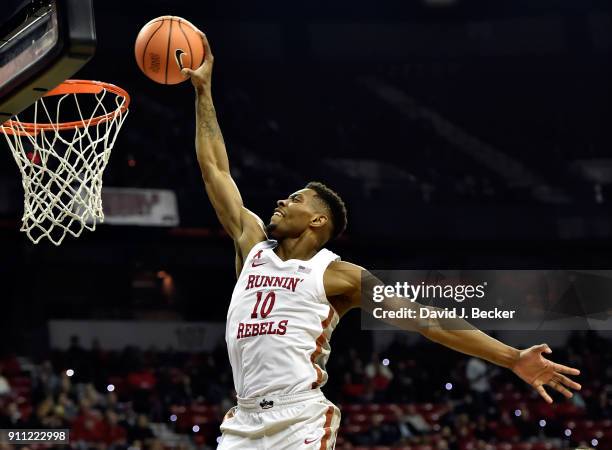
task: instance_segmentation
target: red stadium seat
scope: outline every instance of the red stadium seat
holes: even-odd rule
[[[496,445],[496,450],[512,450],[512,445],[508,443],[500,443]]]
[[[13,377],[9,377],[8,381],[11,387],[22,387],[24,386],[31,387],[31,381],[30,377],[19,376],[15,376]]]
[[[29,386],[12,386],[12,392],[17,395],[22,397],[29,398],[31,393],[31,387]]]
[[[351,424],[349,425],[344,426],[342,431],[346,433],[347,434],[356,434],[360,433],[366,429],[364,426]]]
[[[393,423],[397,421],[397,418],[395,413],[393,412],[386,412],[381,414],[383,417],[383,422],[388,423]]]
[[[365,411],[370,413],[374,412],[378,412],[381,409],[379,404],[367,404],[369,405],[365,405]]]
[[[551,450],[553,449],[553,445],[550,443],[536,443],[532,445],[532,450]]]
[[[33,409],[33,407],[29,404],[23,404],[19,406],[19,411],[21,415],[23,420],[28,420],[32,413]]]
[[[350,422],[354,424],[361,424],[369,421],[369,416],[365,414],[352,414],[350,417]]]
[[[382,413],[386,414],[391,413],[395,413],[395,411],[402,410],[401,405],[391,403],[393,404],[381,404],[380,407],[379,411]]]
[[[346,414],[359,413],[363,411],[364,410],[363,405],[359,404],[346,404],[342,405],[341,410]]]
[[[200,425],[208,423],[210,420],[210,416],[206,415],[195,414],[191,416],[192,425]]]
[[[532,450],[532,444],[528,443],[517,443],[519,444],[515,444],[512,446],[512,450]]]
[[[602,440],[606,441],[604,442],[608,442],[612,441],[612,429],[604,429],[606,430],[602,430]]]

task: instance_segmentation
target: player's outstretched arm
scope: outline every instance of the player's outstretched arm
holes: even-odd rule
[[[568,398],[572,396],[570,389],[580,390],[581,386],[565,375],[579,375],[579,370],[555,363],[545,358],[543,353],[550,354],[551,350],[545,343],[520,351],[489,336],[462,319],[450,319],[428,318],[426,319],[380,319],[399,328],[411,331],[416,331],[433,341],[460,352],[481,358],[511,370],[518,376],[537,390],[547,402],[552,403],[552,399],[543,386],[548,385]],[[371,314],[374,307],[372,301],[362,301],[362,291],[365,298],[372,299],[373,287],[384,284],[373,275],[361,267],[345,262],[335,262],[330,264],[325,274],[324,283],[327,296],[331,299],[338,299],[338,304],[348,305],[347,309],[354,307],[363,307]],[[389,311],[394,310],[399,311],[407,307],[416,309],[425,308],[433,310],[440,309],[397,298],[385,298],[385,310]]]
[[[202,65],[196,70],[184,68],[182,73],[190,78],[196,93],[196,153],[208,196],[216,212],[218,219],[226,231],[239,245],[244,253],[245,249],[243,243],[245,231],[250,234],[248,241],[256,242],[266,238],[261,220],[254,214],[244,208],[241,195],[231,175],[226,147],[217,118],[212,96],[211,83],[214,59],[207,38],[202,34],[205,51],[205,59]]]

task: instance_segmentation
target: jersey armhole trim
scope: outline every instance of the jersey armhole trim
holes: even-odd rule
[[[317,285],[317,292],[318,300],[329,306],[337,317],[340,318],[340,316],[332,304],[327,297],[325,290],[324,283],[324,275],[330,263],[336,261],[340,261],[341,257],[333,253],[328,251],[328,255],[333,256],[333,258],[328,260],[326,264],[321,267],[321,271],[316,281]]]

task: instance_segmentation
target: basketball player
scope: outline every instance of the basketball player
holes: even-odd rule
[[[279,201],[267,225],[243,205],[240,193],[231,176],[226,150],[212,100],[211,83],[213,56],[205,36],[206,61],[196,70],[184,69],[184,75],[189,76],[196,92],[196,151],[207,194],[223,227],[235,242],[237,280],[227,315],[226,339],[239,404],[227,413],[221,426],[222,434],[220,449],[333,449],[341,415],[337,407],[325,399],[320,390],[327,380],[325,365],[330,352],[329,339],[340,318],[351,309],[360,306],[362,279],[368,287],[377,281],[361,267],[344,261],[323,246],[342,233],[347,223],[345,205],[337,194],[321,183],[312,182]],[[463,353],[481,358],[509,369],[536,389],[547,402],[553,402],[543,385],[547,385],[569,398],[573,395],[568,388],[580,389],[580,385],[563,374],[579,375],[579,371],[547,360],[542,353],[552,353],[546,343],[521,351],[504,344],[475,329],[460,319],[452,319],[448,325],[437,319],[423,321],[397,320],[390,322],[403,328],[417,330],[427,338]],[[407,302],[397,299],[404,307]]]

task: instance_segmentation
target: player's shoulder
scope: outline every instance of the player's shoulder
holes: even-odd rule
[[[356,264],[345,261],[333,261],[328,266],[324,274],[323,280],[325,292],[328,299],[334,306],[341,316],[351,309],[355,307],[359,306],[360,300],[361,277],[365,270],[364,268]]]
[[[324,285],[328,296],[339,295],[343,295],[357,288],[360,284],[361,274],[365,269],[358,265],[345,261],[332,261],[327,267],[324,274]]]
[[[329,272],[331,274],[361,274],[365,269],[358,265],[347,261],[337,260],[329,263],[326,272]]]

